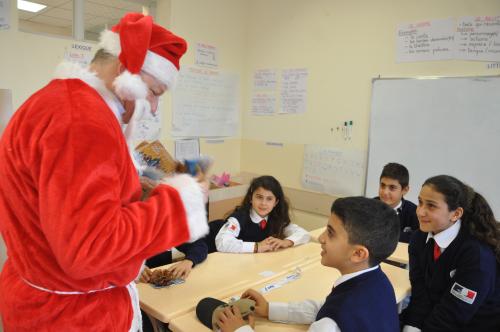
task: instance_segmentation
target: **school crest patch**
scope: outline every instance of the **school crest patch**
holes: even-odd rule
[[[450,293],[459,299],[469,304],[472,304],[476,298],[477,292],[467,288],[455,282],[452,287]]]

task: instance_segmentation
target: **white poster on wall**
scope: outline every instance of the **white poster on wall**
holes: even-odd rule
[[[254,90],[260,90],[275,91],[277,84],[277,70],[273,69],[259,69],[254,72],[253,82],[253,86]]]
[[[252,99],[252,115],[271,115],[276,113],[276,98],[275,94],[271,93],[261,92],[253,92]]]
[[[345,196],[362,195],[364,191],[364,183],[366,151],[346,150],[331,147],[327,147],[315,145],[305,145],[304,160],[302,176],[302,185],[304,188],[339,196]]]
[[[500,61],[500,16],[479,16],[475,17],[462,17],[458,19],[455,38],[457,43],[456,59],[487,61]]]
[[[217,68],[218,65],[217,48],[214,46],[203,43],[197,43],[196,47],[195,60],[196,65],[205,66],[213,68]]]
[[[175,160],[191,160],[196,159],[200,157],[200,150],[199,139],[183,139],[179,140],[175,140]]]
[[[154,115],[150,112],[145,112],[142,118],[138,122],[137,127],[137,131],[134,135],[134,141],[154,141],[160,139],[161,133],[161,112],[157,111]]]
[[[67,62],[68,61],[80,64],[83,68],[89,65],[93,57],[93,46],[89,44],[81,43],[73,43],[69,46],[65,47],[64,58]]]
[[[0,29],[9,29],[10,27],[10,0],[0,0]]]
[[[399,25],[397,29],[396,38],[396,47],[397,51],[396,58],[396,62],[404,62],[423,61],[453,59],[455,47],[454,37],[455,39],[455,20],[451,18],[442,20],[431,20],[413,23]]]
[[[280,94],[281,108],[280,113],[286,113],[291,114],[306,113],[307,87],[308,70],[301,68],[299,69],[286,69],[282,71],[281,80],[281,90]]]
[[[252,105],[251,109],[252,115],[271,115],[276,113],[276,99],[277,77],[277,70],[271,69],[259,69],[254,72],[253,79]]]
[[[234,136],[238,129],[239,109],[238,105],[239,77],[235,74],[223,73],[209,69],[204,69],[192,67],[184,67],[180,72],[176,88],[173,92],[172,135],[176,137],[213,137]]]

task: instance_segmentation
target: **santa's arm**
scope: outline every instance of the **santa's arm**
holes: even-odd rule
[[[121,197],[123,186],[133,186],[138,200],[141,191],[138,179],[134,177],[126,146],[120,138],[120,133],[104,127],[99,122],[94,125],[76,123],[68,129],[55,129],[40,141],[42,147],[41,168],[38,181],[40,205],[40,219],[43,232],[59,264],[64,271],[75,278],[86,278],[134,265],[140,266],[144,259],[182,243],[193,237],[189,228],[200,228],[196,236],[204,233],[204,229],[208,230],[205,214],[195,213],[195,221],[187,221],[193,213],[190,206],[187,210],[183,201],[186,195],[195,197],[199,191],[198,200],[194,199],[194,205],[204,207],[201,191],[194,180],[178,190],[166,185],[161,185],[154,189],[147,200],[122,203],[128,200]]]

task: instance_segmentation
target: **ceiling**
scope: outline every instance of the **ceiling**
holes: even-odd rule
[[[92,33],[99,33],[106,25],[110,27],[118,22],[118,21],[125,13],[133,11],[136,12],[142,12],[142,6],[151,7],[156,1],[148,0],[84,0],[84,17],[85,31]],[[18,13],[20,22],[26,22],[38,25],[42,25],[62,29],[72,29],[73,19],[73,0],[32,0],[35,2],[46,5],[46,8],[36,13],[18,10]]]

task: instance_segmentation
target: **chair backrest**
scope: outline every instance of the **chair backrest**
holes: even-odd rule
[[[218,233],[227,220],[224,219],[220,219],[209,222],[209,233],[205,238],[206,244],[207,242],[208,252],[209,254],[217,251],[215,243],[215,239]]]

